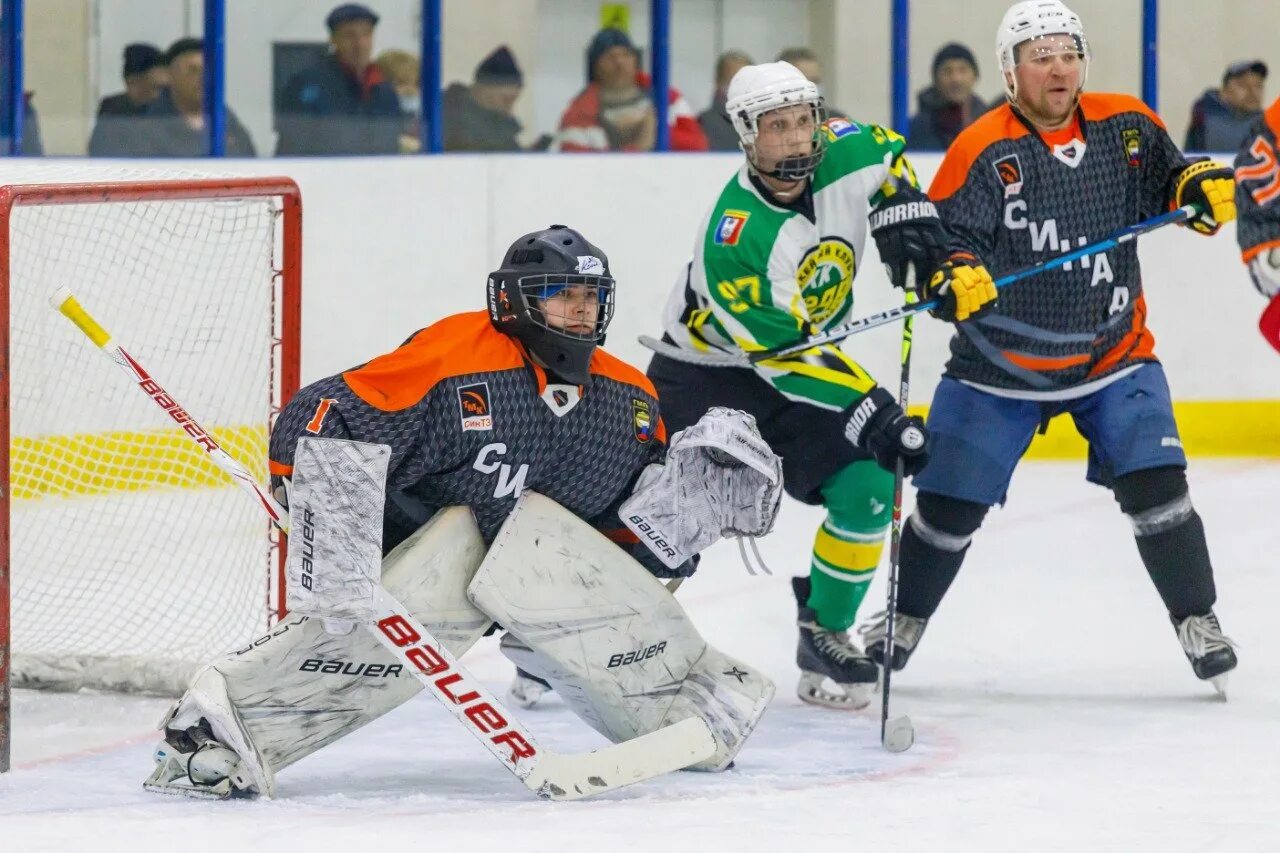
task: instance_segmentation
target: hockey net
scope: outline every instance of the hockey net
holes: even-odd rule
[[[22,185],[0,186],[0,312],[7,309],[0,417],[4,509],[0,572],[0,680],[17,687],[82,688],[177,694],[198,665],[253,638],[269,625],[284,594],[279,582],[277,541],[260,511],[203,457],[203,452],[47,303],[58,286],[67,285],[223,445],[265,483],[266,445],[271,419],[298,386],[299,334],[300,202],[296,186],[285,178],[200,178],[85,168],[24,172]]]

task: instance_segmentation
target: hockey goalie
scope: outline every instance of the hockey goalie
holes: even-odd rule
[[[398,601],[455,658],[488,634],[501,630],[500,649],[520,670],[550,685],[582,720],[618,745],[694,718],[706,726],[705,748],[692,754],[691,769],[722,771],[735,759],[774,692],[767,676],[705,642],[662,580],[692,575],[699,551],[723,535],[761,535],[771,529],[781,494],[781,466],[744,413],[717,408],[668,443],[655,390],[643,374],[599,349],[613,314],[615,285],[605,255],[573,229],[557,225],[519,238],[487,281],[488,310],[451,316],[417,333],[391,353],[304,388],[282,412],[269,441],[273,492],[293,515],[287,569],[291,614],[265,636],[203,667],[166,718],[148,790],[213,798],[274,794],[276,773],[406,702],[424,685],[367,627],[379,593]],[[500,714],[480,711],[491,728]]]

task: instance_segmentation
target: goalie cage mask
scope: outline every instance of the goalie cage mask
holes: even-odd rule
[[[496,329],[519,340],[547,369],[570,383],[585,384],[589,375],[589,363],[595,348],[604,342],[607,328],[613,316],[615,283],[609,272],[607,256],[578,232],[564,225],[553,225],[546,229],[522,236],[506,251],[501,268],[489,274],[487,298],[490,319]],[[569,302],[598,300],[596,316],[589,329],[575,330],[558,328],[548,321],[545,301],[567,290],[575,291]]]

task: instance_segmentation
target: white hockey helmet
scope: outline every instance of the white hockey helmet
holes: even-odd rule
[[[1006,95],[1012,101],[1016,96],[1016,83],[1011,75],[1017,63],[1016,48],[1029,41],[1054,35],[1069,35],[1075,42],[1077,51],[1083,59],[1082,90],[1087,76],[1090,53],[1081,18],[1059,0],[1024,0],[1016,3],[1007,10],[999,26],[996,39],[997,58],[1004,78]]]
[[[817,86],[806,78],[795,66],[785,61],[743,66],[731,79],[727,92],[725,109],[739,138],[741,147],[754,168],[753,150],[757,135],[759,117],[772,110],[797,104],[807,104],[812,112],[814,121],[813,152],[809,156],[786,159],[770,172],[772,176],[788,180],[798,180],[811,175],[825,154],[825,137],[819,129],[825,118],[824,102]]]

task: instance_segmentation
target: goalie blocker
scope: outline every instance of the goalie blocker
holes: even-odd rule
[[[381,585],[456,658],[472,647],[496,620],[509,630],[501,649],[519,666],[551,682],[578,716],[617,744],[690,720],[701,720],[715,739],[664,768],[725,769],[743,745],[773,694],[773,685],[762,673],[706,644],[667,589],[636,561],[586,523],[544,496],[526,491],[487,550],[471,512],[462,506],[444,509],[383,559]],[[312,592],[357,602],[339,613],[330,601],[309,603],[315,614],[341,614],[341,621],[295,612],[266,635],[204,668],[161,724],[166,736],[156,755],[159,765],[145,785],[152,790],[196,796],[274,795],[276,773],[402,704],[423,686],[369,631],[351,631],[349,618],[361,616],[372,573],[354,565],[331,559],[308,560]],[[325,479],[344,469],[339,465],[305,465],[300,454],[292,488],[295,508],[323,501],[328,534],[347,529],[359,540],[381,525],[376,515],[371,523],[367,505]],[[353,443],[307,439],[308,457],[385,464],[385,456],[350,454]],[[493,737],[504,737],[502,712],[488,706],[466,714]],[[302,588],[303,548],[294,548],[290,561],[291,585]],[[329,554],[362,552],[358,542],[330,548]],[[657,771],[607,781],[611,787],[655,775]],[[517,761],[521,746],[516,732],[507,743]]]

